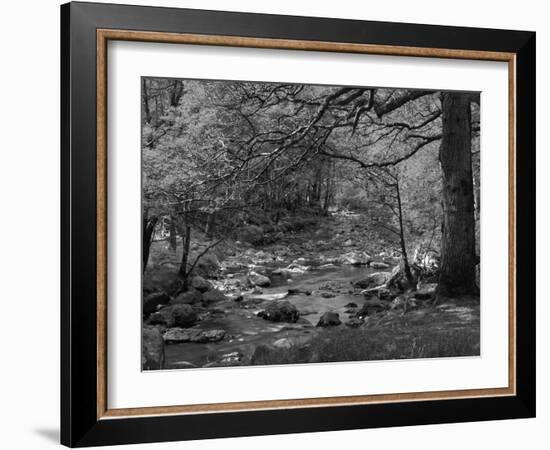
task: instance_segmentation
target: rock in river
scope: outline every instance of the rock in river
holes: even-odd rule
[[[260,274],[256,272],[251,271],[248,276],[249,279],[251,283],[257,286],[264,287],[270,286],[271,282],[271,280],[266,276]]]
[[[165,307],[154,313],[148,318],[148,323],[152,325],[164,325],[169,328],[174,326],[185,327],[192,326],[198,319],[197,313],[193,307],[187,304],[178,304]]]
[[[144,297],[143,304],[143,315],[146,316],[155,312],[159,306],[168,304],[171,300],[170,296],[163,292],[154,292]]]
[[[302,294],[308,296],[309,296],[313,293],[311,291],[297,288],[298,289],[288,289],[288,291],[287,295],[291,296],[294,295],[298,295]]]
[[[164,343],[161,333],[156,327],[144,327],[142,333],[142,366],[143,370],[154,370],[163,369],[165,360]]]
[[[239,294],[234,295],[229,297],[229,300],[231,300],[235,302],[242,302],[244,299],[243,295],[239,293]]]
[[[287,349],[291,348],[294,344],[289,338],[281,338],[272,343],[274,347],[283,349]]]
[[[308,266],[306,266],[296,262],[292,262],[286,269],[289,274],[294,274],[299,275],[303,274],[309,270],[311,268]]]
[[[168,329],[163,335],[164,342],[168,344],[191,342],[192,343],[200,343],[217,342],[223,339],[225,335],[225,331],[216,329],[211,330],[185,329],[177,327]]]
[[[370,263],[370,267],[374,269],[387,269],[391,267],[388,263],[374,261]]]
[[[359,318],[353,318],[344,324],[347,326],[351,328],[357,328],[364,324],[364,320],[363,320]]]
[[[365,303],[356,313],[356,317],[361,318],[389,309],[390,305],[388,302],[383,302],[379,300],[375,299],[368,299]]]
[[[169,303],[172,304],[190,304],[199,303],[202,299],[202,293],[195,289],[192,289],[188,291],[180,294]]]
[[[366,265],[370,262],[370,257],[367,253],[363,252],[350,252],[340,256],[338,259],[338,263],[346,265]]]
[[[266,320],[274,322],[287,322],[294,323],[298,321],[299,317],[299,313],[294,305],[287,301],[276,301],[271,303],[267,306],[265,310],[259,312],[258,316]]]
[[[223,292],[217,289],[212,289],[212,290],[205,292],[202,297],[202,302],[204,305],[208,305],[217,302],[222,301],[226,299],[226,297]]]
[[[316,326],[321,327],[336,326],[341,324],[341,322],[339,318],[339,314],[334,312],[325,312],[321,317],[318,322]]]
[[[321,292],[320,295],[321,297],[326,298],[331,298],[336,297],[336,294],[335,294],[331,292]]]
[[[389,289],[383,285],[384,286],[380,286],[365,290],[363,293],[366,297],[370,298],[373,295],[377,297],[381,300],[385,300],[387,301],[391,300],[396,297],[395,296],[390,289]]]
[[[213,287],[211,283],[203,278],[203,277],[197,275],[193,278],[192,283],[192,287],[198,291],[202,293],[206,292],[212,289]]]
[[[221,266],[219,261],[215,254],[209,252],[201,257],[198,262],[193,272],[204,277],[210,277],[216,274],[220,270]]]
[[[277,268],[271,272],[271,275],[276,276],[280,276],[285,278],[289,278],[291,276],[291,272],[287,269],[283,268]]]
[[[251,225],[244,227],[240,230],[239,235],[240,239],[244,242],[254,245],[258,245],[264,242],[264,233],[262,228],[258,226],[254,225]]]
[[[388,282],[391,277],[391,272],[374,272],[376,273],[369,274],[365,279],[359,280],[354,283],[354,286],[359,288],[366,289],[381,286]]]

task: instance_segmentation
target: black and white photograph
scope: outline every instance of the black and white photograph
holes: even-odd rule
[[[339,86],[145,77],[141,79],[142,230],[143,304],[142,369],[147,370],[480,356],[480,299],[479,295],[480,225],[480,93],[381,87]]]

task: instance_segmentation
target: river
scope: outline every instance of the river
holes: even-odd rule
[[[280,339],[287,338],[297,345],[304,344],[320,330],[315,327],[322,314],[329,311],[338,313],[343,327],[351,313],[348,303],[354,303],[360,308],[365,300],[353,290],[351,282],[375,271],[364,266],[343,265],[312,269],[288,279],[272,275],[270,287],[261,288],[261,293],[245,293],[243,302],[238,302],[228,299],[215,304],[215,308],[211,308],[206,317],[195,327],[204,330],[220,329],[225,331],[226,335],[222,341],[214,343],[186,343],[166,345],[166,369],[191,368],[216,365],[221,361],[239,360],[248,361],[257,346],[263,344],[271,345]],[[268,321],[256,316],[268,303],[284,299],[296,306],[300,313],[300,323],[277,323]],[[288,295],[289,289],[301,292],[297,294]],[[307,296],[306,291],[312,292]]]

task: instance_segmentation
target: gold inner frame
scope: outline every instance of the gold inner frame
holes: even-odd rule
[[[334,406],[428,400],[440,400],[481,397],[512,396],[516,394],[516,194],[515,166],[516,144],[515,140],[516,118],[516,54],[512,53],[436,48],[428,48],[349,43],[274,39],[231,36],[167,33],[106,29],[97,29],[97,36],[97,319],[97,419],[109,419],[132,416],[141,416],[227,412],[255,410]],[[381,55],[499,61],[508,63],[509,85],[509,143],[508,147],[509,171],[509,230],[508,234],[509,256],[509,340],[508,345],[509,351],[508,386],[500,388],[438,391],[369,395],[219,403],[191,405],[157,406],[131,408],[109,409],[107,402],[107,237],[107,44],[109,40],[191,44],[276,49],[372,54]]]

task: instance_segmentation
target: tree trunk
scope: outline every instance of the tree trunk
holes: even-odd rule
[[[170,106],[175,107],[177,107],[183,94],[184,88],[183,84],[181,80],[174,80],[172,88],[170,94]]]
[[[146,268],[148,262],[150,250],[151,243],[153,238],[154,230],[158,220],[158,217],[154,216],[150,217],[147,217],[147,213],[143,215],[143,220],[142,237],[143,241],[142,250],[142,271],[144,272]]]
[[[328,214],[329,209],[332,196],[333,183],[334,171],[334,162],[330,161],[328,166],[328,170],[326,184],[326,189],[323,207],[324,214]]]
[[[183,282],[183,291],[188,291],[188,272],[187,270],[191,237],[191,228],[189,224],[185,224],[184,228],[184,232],[182,233],[183,239],[182,257],[178,274]]]
[[[402,258],[403,262],[404,270],[407,280],[411,286],[414,285],[414,281],[408,260],[404,231],[403,218],[402,205],[400,193],[399,183],[396,179],[395,189],[396,187],[396,195],[398,210],[399,231],[400,243],[402,254]]]
[[[207,213],[206,223],[205,228],[205,233],[208,239],[212,237],[214,233],[215,213]]]
[[[443,196],[444,216],[441,251],[441,266],[438,290],[438,296],[447,297],[479,293],[475,281],[475,232],[473,186],[471,158],[471,135],[470,102],[468,98],[461,93],[442,93],[442,123],[443,131],[439,157],[443,173]]]
[[[172,251],[176,251],[177,247],[177,240],[176,223],[176,219],[174,216],[170,216],[169,233],[169,244]]]
[[[149,97],[147,80],[144,77],[142,80],[142,89],[143,115],[144,121],[147,123],[151,123],[151,113],[149,103]]]

